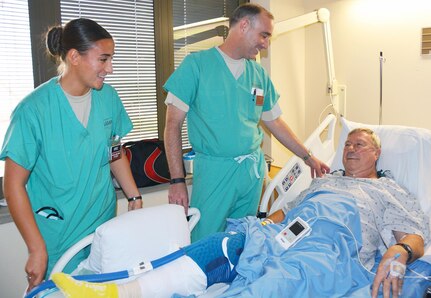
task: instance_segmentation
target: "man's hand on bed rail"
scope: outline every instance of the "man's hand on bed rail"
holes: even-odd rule
[[[188,209],[189,203],[188,192],[187,188],[186,183],[176,183],[170,185],[169,190],[168,197],[170,205],[171,204],[181,205],[184,207],[186,216],[188,213]]]
[[[322,177],[325,174],[330,172],[330,168],[324,163],[318,159],[313,155],[309,156],[305,162],[311,169],[311,174],[312,178],[318,177]]]

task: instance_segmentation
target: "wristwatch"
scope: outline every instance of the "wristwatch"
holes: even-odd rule
[[[408,254],[408,258],[406,262],[407,263],[408,263],[412,260],[413,256],[413,252],[411,247],[409,247],[411,246],[405,243],[396,243],[398,244],[394,244],[400,246],[404,248]]]
[[[308,149],[307,155],[303,156],[303,158],[302,158],[304,162],[308,160],[312,155],[312,152],[309,150]]]
[[[185,183],[185,178],[172,178],[174,179],[170,179],[170,184],[183,183]]]
[[[138,200],[142,200],[142,196],[140,195],[138,196],[127,198],[128,202],[130,202]]]

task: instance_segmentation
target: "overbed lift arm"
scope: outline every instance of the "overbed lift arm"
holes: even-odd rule
[[[331,33],[329,20],[330,14],[329,10],[325,8],[321,8],[315,11],[296,17],[283,21],[275,23],[274,37],[281,34],[297,29],[316,23],[322,23],[324,36],[324,40],[326,59],[328,84],[327,91],[331,99],[331,102],[336,113],[338,116],[344,112],[340,110],[338,98],[339,88],[338,83],[335,77],[335,72],[333,54]]]

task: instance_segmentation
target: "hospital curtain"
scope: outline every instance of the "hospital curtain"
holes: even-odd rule
[[[72,19],[83,17],[92,19],[96,21],[111,33],[116,43],[113,63],[114,73],[107,77],[106,82],[112,85],[117,91],[133,123],[134,128],[123,141],[141,139],[150,139],[158,137],[157,97],[156,92],[156,70],[154,36],[154,17],[152,0],[137,0],[133,1],[115,0],[106,1],[102,0],[61,0],[61,18],[63,24]]]
[[[0,19],[0,97],[1,102],[0,117],[0,137],[2,141],[8,126],[11,113],[19,101],[26,95],[32,91],[34,86],[33,77],[30,34],[29,16],[27,0],[1,0]],[[4,162],[0,163],[0,176],[3,176],[3,170]]]

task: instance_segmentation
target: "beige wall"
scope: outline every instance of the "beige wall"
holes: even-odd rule
[[[331,14],[330,22],[331,26],[336,77],[339,83],[345,85],[347,90],[346,117],[351,120],[365,123],[378,124],[380,111],[380,51],[386,60],[382,67],[382,124],[395,124],[431,128],[431,121],[428,114],[431,109],[431,56],[420,56],[421,27],[431,27],[431,0],[307,0],[301,1],[291,0],[256,1],[273,11],[276,22],[312,11],[322,7],[328,8]],[[331,109],[324,110],[330,101],[326,93],[327,78],[322,29],[318,23],[303,29],[293,31],[273,40],[269,52],[269,63],[262,59],[262,64],[269,70],[274,83],[281,95],[280,102],[284,113],[283,118],[297,134],[300,139],[304,140],[318,124],[320,114],[323,118]],[[274,165],[282,166],[290,155],[277,141],[265,139],[265,151],[275,159]]]
[[[270,48],[266,53],[262,53],[261,63],[268,71],[276,88],[280,95],[279,103],[283,112],[282,117],[302,140],[306,137],[305,130],[305,67],[305,30],[301,28],[272,39]],[[252,2],[261,4],[268,9],[274,14],[275,22],[282,21],[300,15],[304,14],[304,8],[301,0],[292,0],[288,1],[280,0],[262,0]],[[281,166],[292,156],[292,153],[281,145],[275,138],[270,138],[266,137],[264,141],[264,151],[275,159],[274,165]]]
[[[420,56],[421,36],[421,27],[431,27],[431,1],[425,0],[344,0],[340,1],[318,0],[304,1],[305,10],[309,11],[323,6],[330,10],[336,75],[339,82],[347,86],[347,118],[355,121],[375,124],[379,124],[380,98],[380,65],[379,56],[381,51],[386,60],[382,65],[382,124],[395,124],[424,127],[431,130],[431,122],[428,115],[431,107],[431,56]],[[326,102],[313,88],[323,78],[318,78],[314,69],[315,56],[319,55],[317,48],[320,36],[319,31],[311,28],[306,31],[306,72],[308,80],[306,86],[306,108],[311,117],[317,117]],[[313,98],[317,98],[317,106]]]

